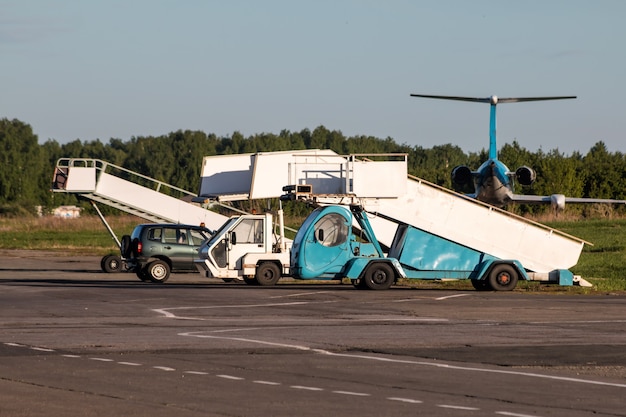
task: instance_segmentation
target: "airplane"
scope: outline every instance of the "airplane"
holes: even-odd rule
[[[473,171],[468,167],[463,165],[455,167],[452,171],[452,181],[454,186],[461,187],[473,182],[475,192],[467,195],[467,196],[491,205],[502,208],[510,203],[549,203],[557,211],[563,210],[566,203],[592,203],[615,204],[626,204],[626,200],[602,199],[567,197],[562,194],[555,194],[543,196],[515,194],[513,190],[515,179],[523,186],[530,186],[536,178],[535,170],[527,166],[521,166],[514,172],[510,171],[503,162],[498,159],[496,140],[496,106],[500,103],[509,103],[569,99],[575,99],[576,96],[524,97],[508,98],[500,98],[494,95],[484,98],[453,96],[414,94],[409,94],[414,97],[488,103],[490,104],[489,151],[488,160],[483,163],[477,170]]]

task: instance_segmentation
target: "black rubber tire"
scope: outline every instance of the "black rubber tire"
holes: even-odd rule
[[[354,287],[355,288],[359,290],[367,290],[368,288],[365,284],[365,280],[363,279],[357,279],[355,280],[351,280],[351,282]]]
[[[395,274],[393,269],[387,262],[377,262],[372,264],[368,267],[362,280],[362,284],[366,288],[372,290],[386,290],[395,282]]]
[[[264,262],[257,266],[255,278],[258,285],[263,286],[273,286],[277,283],[281,276],[281,272],[279,267],[276,263],[272,262]]]
[[[116,255],[107,255],[102,258],[101,263],[101,268],[104,272],[109,273],[118,273],[122,271],[123,263],[120,257]]]
[[[258,283],[255,277],[252,278],[246,277],[243,278],[244,282],[248,285],[252,285],[253,286],[258,285]]]
[[[518,280],[518,274],[515,268],[509,264],[498,264],[493,267],[489,274],[488,281],[490,288],[496,291],[511,291],[516,287]]]
[[[488,291],[492,290],[487,279],[479,280],[471,279],[472,286],[478,291]]]
[[[123,235],[121,240],[120,243],[120,248],[121,254],[123,258],[129,258],[131,254],[131,239],[129,235]]]
[[[130,244],[130,255],[128,256],[137,257],[139,256],[139,252],[138,248],[139,244],[139,240],[138,238],[134,238]]]
[[[166,282],[170,275],[170,268],[167,262],[160,260],[156,260],[151,262],[145,267],[145,271],[146,275],[152,282],[157,283],[162,283]]]
[[[141,267],[136,269],[136,274],[139,279],[144,282],[148,282],[151,281],[149,276],[148,275],[145,267]]]

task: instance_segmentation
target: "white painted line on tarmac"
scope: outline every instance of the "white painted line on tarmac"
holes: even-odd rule
[[[547,375],[535,373],[497,369],[482,368],[447,364],[422,361],[404,360],[391,358],[377,357],[372,356],[330,352],[322,349],[311,349],[311,351],[326,355],[351,358],[358,358],[368,360],[405,364],[410,364],[422,366],[428,366],[447,369],[486,373],[502,374],[561,381],[593,385],[608,386],[622,388],[626,388],[626,384],[576,378]]]
[[[513,417],[538,417],[535,415],[523,414],[510,412],[502,411],[496,411],[495,414]]]
[[[281,385],[281,383],[277,382],[261,380],[256,380],[252,382],[254,383],[263,385],[267,385],[276,386]]]
[[[53,352],[56,350],[52,349],[37,347],[30,347],[31,350],[46,352]]]
[[[622,323],[626,323],[626,320],[564,320],[560,321],[535,321],[527,322],[530,324],[609,324]]]
[[[230,305],[195,306],[172,307],[157,309],[150,309],[153,311],[164,316],[166,318],[172,318],[184,320],[223,320],[223,317],[215,318],[203,318],[195,317],[179,316],[172,311],[206,310],[209,309],[219,309],[221,310],[229,308],[241,309],[248,308],[260,308],[275,307],[292,306],[314,304],[321,304],[334,303],[337,301],[317,301],[313,302],[299,301],[294,302],[278,303],[254,304]]]
[[[315,391],[324,391],[324,389],[323,388],[307,386],[295,385],[291,385],[290,388],[302,390]]]
[[[266,327],[244,328],[236,328],[226,329],[214,330],[210,332],[213,333],[228,333],[232,332],[249,331],[260,331],[280,329],[280,330],[294,328],[298,328],[295,326],[278,326],[280,327],[274,326],[276,327]]]
[[[21,344],[9,342],[5,342],[4,344],[8,346],[17,347],[26,347],[26,346]]]
[[[480,410],[479,408],[463,406],[450,405],[444,404],[437,404],[437,407],[449,409],[463,410],[468,411],[476,411]]]
[[[344,395],[357,396],[365,397],[370,396],[371,396],[371,394],[359,392],[345,391],[339,390],[335,390],[337,391],[332,391],[332,393]]]
[[[331,291],[317,291],[315,292],[308,292],[291,294],[287,295],[275,296],[269,297],[269,299],[288,298],[291,297],[295,297],[313,295],[328,293]]]
[[[299,350],[308,351],[313,351],[310,347],[298,345],[292,345],[281,343],[263,341],[256,339],[252,339],[236,337],[216,336],[204,334],[197,334],[202,332],[188,332],[184,333],[179,333],[179,335],[184,336],[188,336],[201,338],[218,339],[230,340],[232,341],[247,342],[265,345],[272,346],[288,348]]]
[[[456,366],[419,361],[401,360],[368,356],[364,355],[357,355],[333,353],[326,350],[306,348],[312,352],[324,354],[331,356],[365,359],[388,362],[434,366],[444,368],[483,372],[488,372],[519,375],[587,383],[623,387],[626,385],[622,384],[615,384],[598,381],[581,380],[576,378],[554,377],[545,375],[519,372],[494,370]],[[437,407],[450,409],[454,409],[468,411],[476,411],[480,408],[442,404],[437,404]],[[395,397],[388,397],[387,400],[407,403],[412,404],[420,404],[424,401],[409,398]],[[367,393],[350,391],[335,390],[330,392],[338,394],[366,397],[372,395]],[[533,415],[502,411],[498,411],[494,414],[512,417],[538,417]],[[323,388],[310,386],[292,385],[289,387],[295,389],[322,392],[326,390]],[[43,351],[54,351],[53,349],[37,348],[32,346],[10,343],[5,343],[5,345],[14,346]],[[262,380],[254,380],[253,383],[274,386],[279,386],[283,384],[277,382]],[[239,381],[245,380],[245,378],[225,374],[215,375],[221,378]],[[112,359],[95,357],[90,357],[89,360],[105,362],[116,362]],[[199,371],[184,371],[183,374],[208,375],[208,373]],[[160,366],[154,366],[152,368],[167,371],[175,371],[175,368]],[[128,362],[117,362],[118,364],[136,366],[142,366],[138,363]],[[82,357],[78,355],[63,354],[62,357],[75,358]],[[260,344],[266,342],[258,341]]]
[[[217,377],[225,379],[234,380],[244,380],[244,378],[230,375],[222,374],[218,374],[220,375],[216,375]]]
[[[444,363],[397,359],[388,357],[382,357],[345,353],[338,353],[302,345],[295,345],[261,340],[249,338],[218,336],[207,334],[198,334],[201,332],[186,332],[177,334],[181,336],[215,339],[220,339],[287,348],[338,357],[368,360],[382,362],[434,367],[455,370],[475,372],[512,375],[533,378],[553,380],[591,385],[608,386],[620,388],[626,388],[626,383],[615,383],[595,380],[549,375],[518,371],[499,369],[482,368],[466,366],[445,364]]]
[[[156,369],[169,372],[174,371],[177,369],[169,367],[163,366],[153,366],[154,369]]]
[[[436,301],[439,301],[454,298],[468,296],[471,294],[454,294],[456,295],[452,295],[441,297],[435,298]]]
[[[418,400],[408,398],[396,397],[388,397],[387,399],[392,401],[396,401],[401,402],[413,404],[420,404],[424,402],[420,400]]]

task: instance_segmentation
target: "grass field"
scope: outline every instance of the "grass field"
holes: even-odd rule
[[[549,222],[548,225],[594,244],[585,246],[578,263],[571,271],[575,274],[580,275],[594,284],[596,291],[626,291],[626,219],[607,220],[601,219],[591,219],[563,222]]]
[[[67,219],[51,217],[33,218],[0,218],[0,249],[18,249],[56,251],[67,254],[104,255],[110,253],[118,253],[117,246],[98,217],[94,216],[85,216],[77,219]],[[580,275],[595,285],[590,289],[575,287],[570,288],[550,286],[565,292],[585,293],[602,292],[600,293],[626,291],[626,219],[591,219],[585,220],[576,219],[565,221],[543,221],[543,223],[594,244],[586,245],[577,265],[571,269],[574,274]],[[136,216],[111,216],[106,219],[119,238],[124,234],[130,234],[135,225],[144,221]],[[538,289],[536,283],[524,283],[519,286],[521,290]]]

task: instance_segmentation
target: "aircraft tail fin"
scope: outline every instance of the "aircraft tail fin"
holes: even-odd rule
[[[577,96],[554,96],[532,97],[522,97],[500,98],[494,95],[482,98],[458,96],[434,95],[414,94],[410,94],[410,96],[415,97],[439,99],[485,103],[490,103],[490,117],[489,140],[489,159],[496,160],[497,156],[496,125],[496,105],[499,103],[511,103],[520,102],[541,101],[550,100],[571,99],[575,99]]]

